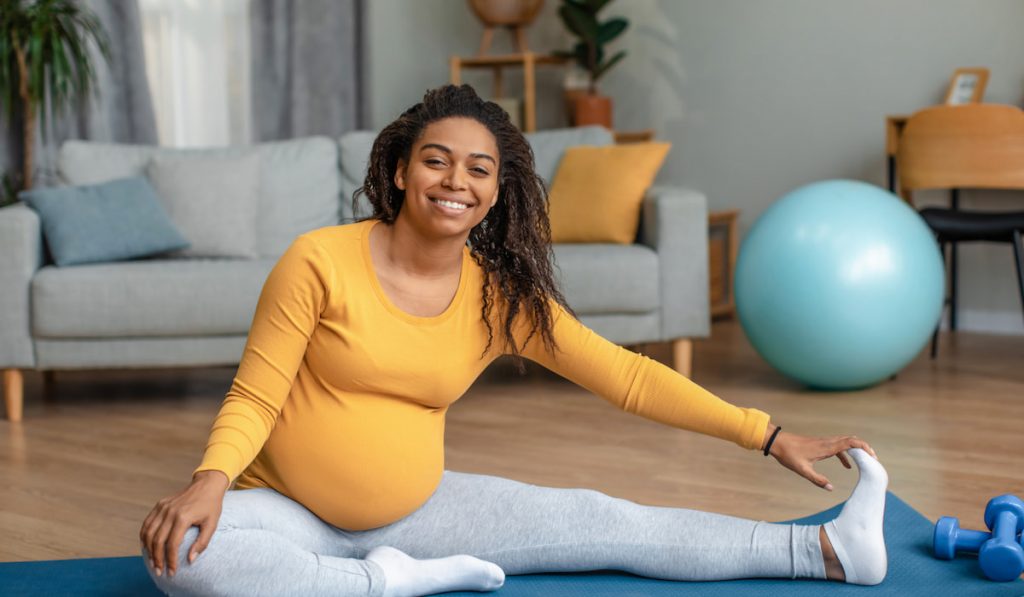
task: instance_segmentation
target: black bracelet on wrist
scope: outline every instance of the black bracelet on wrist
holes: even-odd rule
[[[770,450],[776,438],[781,430],[781,426],[777,426],[776,428],[770,437],[763,451],[764,456],[768,456],[770,454]]]

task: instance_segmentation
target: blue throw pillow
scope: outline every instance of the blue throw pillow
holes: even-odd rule
[[[45,240],[55,261],[58,266],[131,259],[188,247],[189,243],[175,227],[160,202],[155,190],[145,177],[137,176],[93,185],[31,189],[20,193],[18,197],[39,214]]]

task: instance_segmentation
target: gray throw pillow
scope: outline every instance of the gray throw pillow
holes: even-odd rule
[[[174,223],[190,243],[190,247],[174,255],[185,257],[223,257],[254,258],[258,256],[256,230],[259,199],[259,156],[254,152],[239,156],[202,156],[198,155],[154,156],[146,168],[146,173]]]
[[[45,241],[57,266],[124,260],[186,248],[189,243],[177,230],[164,210],[154,190],[146,178],[140,176],[113,180],[102,184],[31,189],[20,193],[18,197],[39,214]]]

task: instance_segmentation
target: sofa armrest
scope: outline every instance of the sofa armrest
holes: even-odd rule
[[[43,264],[43,242],[39,217],[33,210],[22,202],[0,208],[0,368],[35,368],[35,357],[30,325],[30,284],[35,273]]]
[[[707,198],[700,192],[679,187],[657,186],[648,190],[643,201],[638,242],[655,250],[658,254],[661,314],[661,340],[666,341],[681,338],[708,337],[710,332],[708,238]]]

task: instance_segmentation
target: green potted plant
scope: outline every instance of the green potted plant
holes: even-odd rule
[[[4,172],[0,178],[0,207],[17,202],[17,194],[21,188],[20,177],[17,173],[12,173]]]
[[[96,82],[89,46],[90,40],[96,43],[104,59],[109,62],[110,56],[108,39],[97,17],[74,0],[0,0],[0,100],[4,105],[8,122],[13,123],[16,106],[20,106],[23,118],[24,159],[19,183],[23,189],[31,188],[34,169],[33,163],[37,117],[45,126],[47,97],[52,111],[58,112],[87,95]],[[17,178],[6,176],[5,187]]]
[[[597,81],[627,55],[622,49],[610,57],[605,57],[605,46],[624,32],[629,22],[623,18],[613,18],[602,22],[598,20],[598,14],[611,0],[563,0],[558,12],[566,27],[578,40],[571,51],[556,51],[557,55],[572,59],[588,76],[588,83],[585,92],[570,94],[573,125],[600,124],[612,129],[612,99],[598,94]]]

